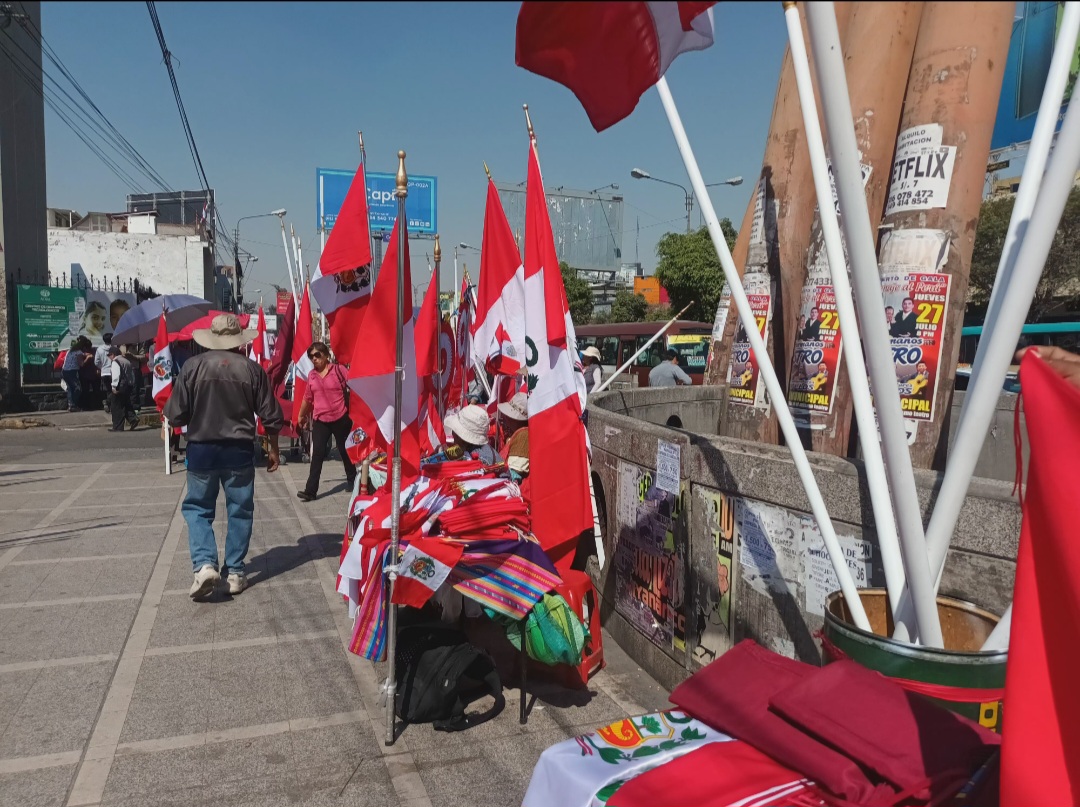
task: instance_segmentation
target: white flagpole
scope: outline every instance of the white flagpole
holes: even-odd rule
[[[171,452],[171,436],[168,419],[162,414],[162,421],[165,444],[165,471],[166,475],[171,475],[172,471]]]
[[[492,394],[492,387],[488,383],[486,375],[485,363],[483,361],[477,362],[477,357],[474,352],[469,358],[484,389],[490,402]],[[468,303],[472,307],[474,317],[477,307],[474,286],[470,285],[467,288]],[[473,347],[475,351],[475,345]]]
[[[863,352],[859,347],[861,340],[847,267],[847,262],[829,178],[829,171],[799,13],[795,3],[785,3],[785,17],[818,203],[818,213],[830,269],[843,338],[851,347],[844,352],[863,455],[875,524],[892,612],[896,615],[905,583],[905,573],[881,447]],[[895,638],[905,640],[918,633],[914,626],[897,621]]]
[[[606,380],[601,383],[591,394],[595,394],[603,391],[609,387],[613,380],[630,367],[635,360],[663,335],[694,302],[692,301],[669,321],[652,337],[640,348],[621,366]]]
[[[1054,139],[1054,133],[1069,76],[1080,27],[1080,2],[1066,2],[1059,31],[1018,190],[1014,200],[1014,204],[987,310],[983,332],[990,330],[998,318],[1004,300],[1014,301],[1007,291],[1015,269],[1020,227],[1030,220]],[[981,372],[985,352],[984,341],[980,340],[972,367],[969,388],[973,388]],[[1036,267],[1028,267],[1030,272]]]
[[[872,630],[834,529],[779,381],[732,258],[666,80],[662,75],[656,86],[694,191],[697,196],[731,293],[731,299],[737,310],[744,327],[794,463],[804,487],[847,605],[856,626],[867,631]]]
[[[884,308],[874,235],[868,211],[834,6],[832,2],[813,2],[806,5],[807,21],[836,184],[837,197],[843,213],[842,225],[850,258],[853,285],[875,398],[886,467],[896,511],[908,589],[915,608],[914,621],[909,615],[902,621],[917,624],[919,643],[941,649],[943,640],[927,555],[920,506],[905,429],[887,325],[882,313]],[[860,439],[874,440],[874,431]]]
[[[289,247],[283,217],[280,217],[283,246],[286,260],[286,266],[289,277],[294,303],[294,324],[298,321],[299,307],[300,303],[290,255]]]
[[[1055,147],[1049,158],[1037,199],[1016,253],[1015,266],[1020,268],[1013,276],[1004,296],[1000,314],[989,331],[984,330],[982,340],[985,345],[983,371],[967,393],[964,410],[927,534],[932,572],[940,576],[960,508],[965,497],[1008,369],[1052,244],[1080,162],[1080,104],[1070,104]]]

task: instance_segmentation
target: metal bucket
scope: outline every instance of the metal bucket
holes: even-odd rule
[[[874,633],[869,633],[854,626],[841,592],[834,592],[826,599],[823,637],[825,663],[846,657],[898,681],[904,688],[925,696],[942,706],[970,718],[995,731],[1000,731],[1007,651],[978,651],[1000,618],[970,603],[938,595],[937,601],[945,648],[939,649],[916,646],[892,640],[893,622],[885,589],[860,589],[859,594]]]

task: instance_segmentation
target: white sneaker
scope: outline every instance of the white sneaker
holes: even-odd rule
[[[193,599],[204,597],[210,594],[220,581],[220,574],[213,566],[208,564],[199,569],[195,574],[193,583],[189,592],[189,596]]]
[[[229,595],[238,595],[247,588],[247,579],[245,574],[241,573],[239,574],[229,574],[227,579]]]

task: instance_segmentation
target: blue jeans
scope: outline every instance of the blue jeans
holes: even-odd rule
[[[253,526],[255,469],[253,465],[239,468],[187,472],[188,491],[181,509],[189,529],[189,547],[193,568],[196,572],[205,565],[218,566],[218,554],[213,525],[219,487],[224,489],[227,515],[227,528],[224,565],[221,574],[243,574]]]
[[[73,409],[80,408],[81,404],[82,390],[81,377],[78,369],[72,370],[62,370],[62,377],[67,386],[66,394],[67,394],[69,409]]]

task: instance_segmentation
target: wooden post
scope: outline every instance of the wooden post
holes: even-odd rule
[[[895,142],[924,2],[855,2],[845,40],[845,67],[858,146],[864,168],[867,204],[873,227],[879,222],[890,180]],[[849,379],[842,355],[841,332],[832,337],[830,331],[839,327],[835,304],[830,303],[832,284],[819,217],[815,215],[810,247],[807,251],[801,305],[795,325],[793,360],[789,368],[788,399],[796,416],[807,449],[848,457],[851,432],[852,408]]]
[[[925,5],[915,46],[881,231],[879,262],[887,318],[891,312],[891,340],[914,467],[942,469],[946,447],[941,440],[941,425],[949,416],[976,227],[979,216],[986,166],[1016,5],[1012,2],[929,2]]]
[[[764,329],[770,357],[784,384],[791,359],[790,348],[800,300],[813,215],[813,182],[791,54],[786,50],[761,171],[732,255],[752,303],[761,302],[759,320]],[[712,366],[706,383],[728,383],[727,404],[723,407],[719,432],[725,435],[777,445],[778,429],[757,369],[745,361],[749,353],[742,335],[736,344],[737,317],[727,315],[722,340],[713,346]],[[838,25],[843,36],[850,18],[852,2],[836,3]]]

